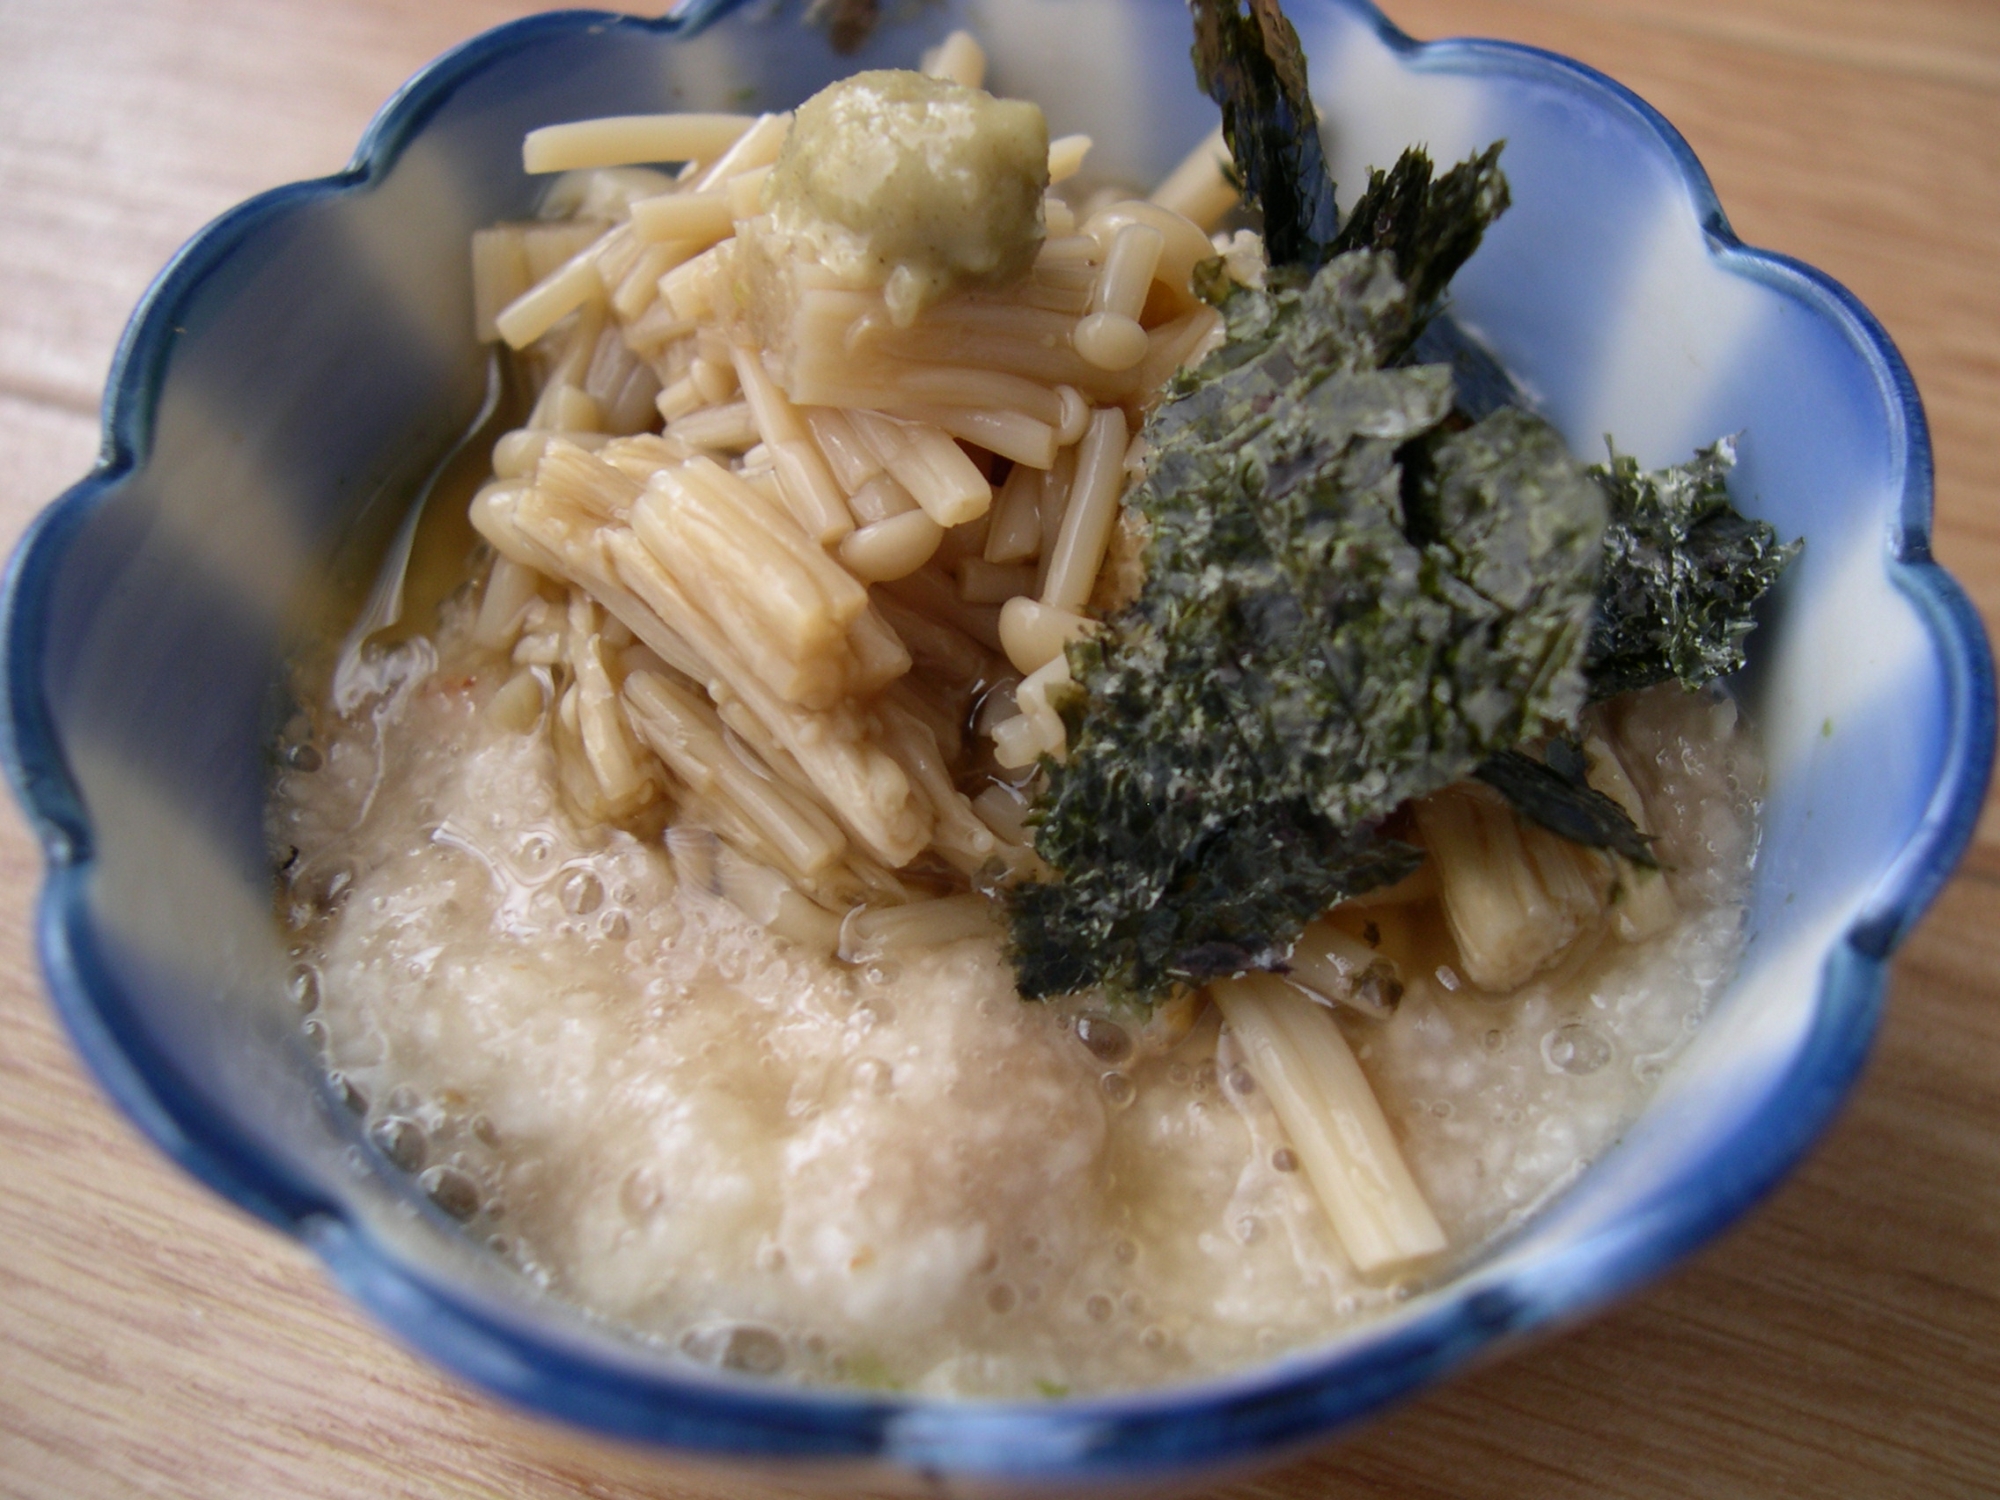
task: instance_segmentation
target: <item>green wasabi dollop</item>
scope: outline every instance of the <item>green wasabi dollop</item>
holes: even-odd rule
[[[1048,127],[1039,107],[907,70],[861,72],[820,92],[801,105],[764,191],[772,227],[849,284],[883,288],[894,321],[905,325],[925,306],[958,287],[1003,284],[1027,273],[1044,235],[1040,204],[1047,185]]]

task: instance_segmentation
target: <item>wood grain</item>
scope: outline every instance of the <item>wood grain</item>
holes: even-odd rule
[[[1744,1226],[1632,1306],[1401,1408],[1327,1453],[1229,1489],[1237,1497],[1604,1497],[1970,1496],[2000,1494],[2000,814],[1991,800],[1970,861],[1900,958],[1882,1042],[1855,1100],[1811,1162]],[[497,1409],[414,1361],[350,1310],[300,1251],[221,1206],[149,1151],[79,1073],[43,1002],[30,948],[36,851],[12,807],[0,817],[0,1495],[42,1497],[695,1497],[743,1493],[749,1485],[593,1444]],[[1626,81],[1675,120],[1705,161],[1741,235],[1819,265],[1859,293],[1895,336],[1927,397],[1938,460],[1937,551],[1992,622],[2000,614],[2000,25],[1988,0],[1438,0],[1401,0],[1390,9],[1416,35],[1497,34],[1568,52]],[[252,191],[340,168],[374,108],[405,75],[458,38],[531,8],[492,0],[0,1],[0,542],[91,461],[98,391],[123,319],[155,270],[203,222]]]

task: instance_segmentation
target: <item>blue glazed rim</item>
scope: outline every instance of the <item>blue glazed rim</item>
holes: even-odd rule
[[[144,464],[178,309],[248,235],[292,207],[378,181],[449,96],[500,55],[587,27],[686,35],[735,7],[740,0],[697,0],[659,21],[585,11],[539,15],[486,32],[430,64],[382,107],[343,173],[259,194],[206,227],[155,278],[129,323],[106,384],[101,453],[92,474],[51,503],[21,540],[0,587],[0,760],[43,845],[49,869],[37,911],[37,941],[51,996],[77,1048],[106,1091],[162,1150],[226,1198],[305,1241],[356,1299],[417,1351],[521,1406],[604,1434],[724,1457],[884,1461],[930,1476],[961,1473],[1046,1482],[1194,1471],[1273,1455],[1323,1437],[1510,1339],[1578,1317],[1652,1278],[1726,1226],[1772,1188],[1824,1129],[1858,1073],[1879,1019],[1887,960],[1940,890],[1973,834],[1994,755],[1996,690],[1985,629],[1963,591],[1931,557],[1932,461],[1924,411],[1907,369],[1882,327],[1849,292],[1808,265],[1745,246],[1735,235],[1694,152],[1661,114],[1621,85],[1570,58],[1517,44],[1479,40],[1414,41],[1365,0],[1319,0],[1358,15],[1412,70],[1563,77],[1639,118],[1678,167],[1713,258],[1733,272],[1775,287],[1833,322],[1866,358],[1895,425],[1903,494],[1887,529],[1885,567],[1929,629],[1946,685],[1947,729],[1937,784],[1915,832],[1825,961],[1812,1026],[1790,1069],[1740,1131],[1728,1162],[1701,1158],[1614,1225],[1521,1272],[1469,1277],[1388,1324],[1360,1333],[1326,1356],[1302,1356],[1202,1386],[1054,1403],[985,1405],[748,1385],[593,1357],[496,1316],[491,1306],[396,1259],[338,1204],[212,1115],[131,1025],[87,917],[94,840],[40,687],[49,591],[67,543],[105,495]]]

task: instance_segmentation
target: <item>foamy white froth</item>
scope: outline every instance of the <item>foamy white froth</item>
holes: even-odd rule
[[[574,823],[562,807],[547,737],[495,728],[480,711],[509,669],[473,650],[455,618],[437,644],[377,662],[373,695],[291,748],[273,800],[272,840],[289,864],[282,913],[294,929],[306,1021],[379,1145],[449,1212],[557,1295],[695,1358],[786,1378],[998,1396],[1139,1386],[1202,1375],[1321,1338],[1409,1289],[1358,1277],[1344,1259],[1271,1111],[1211,1011],[1172,1051],[1152,1057],[1100,1020],[1084,1045],[1069,1008],[1021,1003],[994,942],[975,939],[860,968],[807,957],[752,925],[717,895],[678,882],[664,846]],[[1685,917],[1664,937],[1631,947],[1608,939],[1507,998],[1474,997],[1449,970],[1414,984],[1392,1020],[1341,1019],[1459,1256],[1545,1199],[1618,1137],[1735,962],[1757,768],[1726,702],[1674,692],[1645,696],[1619,726]]]

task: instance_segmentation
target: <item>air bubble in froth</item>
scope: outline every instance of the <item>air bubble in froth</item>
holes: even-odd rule
[[[1108,1065],[1116,1066],[1131,1055],[1133,1044],[1125,1030],[1114,1021],[1104,1017],[1086,1014],[1076,1017],[1075,1032],[1079,1040],[1094,1058]]]
[[[1136,1096],[1136,1088],[1131,1079],[1123,1073],[1114,1071],[1105,1073],[1100,1080],[1100,1087],[1105,1098],[1114,1108],[1122,1109],[1130,1105]]]
[[[773,1374],[782,1368],[785,1358],[784,1344],[780,1335],[770,1328],[748,1323],[709,1324],[688,1331],[680,1341],[681,1351],[690,1357],[712,1366],[761,1375]]]
[[[573,916],[588,915],[600,906],[604,898],[603,884],[595,874],[588,869],[576,868],[565,873],[558,885],[558,897],[564,909]]]
[[[319,750],[310,743],[299,743],[289,746],[283,753],[284,763],[292,770],[304,773],[310,773],[319,770],[323,764],[323,758]]]
[[[1587,1022],[1570,1021],[1545,1034],[1542,1043],[1543,1057],[1551,1068],[1571,1075],[1582,1076],[1596,1072],[1610,1061],[1613,1054],[1611,1042]]]
[[[418,1183],[437,1206],[450,1216],[461,1221],[467,1221],[476,1215],[480,1207],[480,1192],[477,1184],[469,1174],[453,1166],[436,1166],[423,1171]]]
[[[640,1166],[627,1173],[620,1186],[620,1205],[628,1217],[635,1221],[642,1221],[659,1209],[664,1197],[663,1188],[656,1173],[650,1167]]]
[[[852,1071],[855,1084],[866,1092],[878,1095],[889,1093],[893,1083],[893,1070],[889,1064],[878,1058],[864,1056],[854,1063]]]
[[[1001,1282],[989,1288],[986,1299],[989,1307],[994,1313],[1004,1315],[1013,1309],[1017,1301],[1017,1294],[1011,1284]]]
[[[306,899],[323,914],[330,914],[338,910],[352,894],[355,877],[352,867],[343,862],[307,877],[302,882]]]
[[[1086,1314],[1092,1321],[1105,1322],[1111,1318],[1115,1309],[1111,1297],[1101,1293],[1095,1293],[1086,1298],[1084,1306]]]
[[[1290,1147],[1279,1147],[1272,1152],[1271,1163],[1275,1171],[1283,1173],[1297,1172],[1299,1165],[1299,1160],[1295,1152]]]
[[[327,1074],[328,1084],[334,1095],[347,1109],[358,1115],[365,1115],[368,1105],[366,1094],[344,1075],[336,1070]]]
[[[310,964],[298,964],[290,973],[287,983],[287,994],[301,1013],[310,1013],[318,1008],[320,1001],[320,977],[318,969]]]
[[[407,1172],[415,1172],[422,1167],[429,1151],[429,1139],[422,1126],[413,1119],[392,1115],[377,1122],[370,1132],[371,1139],[393,1165]]]

